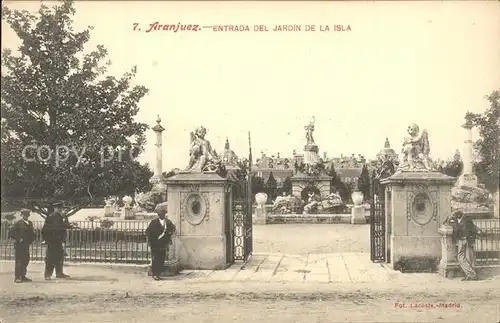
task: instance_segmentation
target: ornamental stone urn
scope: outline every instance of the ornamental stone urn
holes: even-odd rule
[[[351,224],[366,224],[366,219],[364,215],[364,207],[361,205],[364,197],[362,192],[360,191],[354,191],[351,195],[352,200],[354,204],[354,205],[351,210]]]
[[[255,196],[256,203],[260,206],[264,205],[266,202],[268,197],[266,193],[260,192],[261,193],[257,193]]]
[[[354,191],[351,195],[352,200],[355,206],[360,206],[362,204],[364,196],[362,192],[360,191]]]

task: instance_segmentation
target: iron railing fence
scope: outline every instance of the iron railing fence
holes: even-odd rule
[[[65,244],[65,261],[90,263],[88,262],[112,263],[148,264],[151,260],[151,254],[147,242],[146,231],[149,221],[121,221],[104,220],[100,221],[80,221],[70,222],[70,227],[67,231],[67,236]],[[0,233],[0,259],[9,260],[14,260],[14,243],[9,237],[9,232],[13,222],[2,221]],[[36,238],[30,249],[31,260],[45,260],[46,247],[41,234],[44,221],[33,221]],[[176,240],[174,236],[173,242],[168,251],[167,259],[175,259],[175,246]]]
[[[476,257],[476,265],[482,266],[483,265],[487,266],[490,265],[500,265],[500,219],[496,218],[497,219],[478,219],[472,220],[481,231],[483,233],[476,237],[475,249]]]
[[[142,264],[148,264],[151,260],[151,255],[147,243],[145,231],[149,223],[148,221],[104,221],[82,221],[70,222],[71,226],[68,230],[65,248],[66,255],[65,260],[75,262],[127,263]],[[476,238],[475,250],[476,254],[476,264],[480,266],[500,265],[500,219],[475,219],[474,222],[483,233]],[[14,260],[14,243],[9,237],[10,228],[14,224],[10,221],[2,221],[0,228],[0,259],[7,260]],[[41,235],[43,221],[33,221],[36,238],[30,248],[31,260],[44,260],[46,248]],[[169,248],[168,259],[175,259],[175,249],[176,239],[174,236],[173,243]]]

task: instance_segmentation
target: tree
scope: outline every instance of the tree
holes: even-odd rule
[[[350,198],[350,194],[349,189],[345,183],[341,180],[340,176],[338,176],[335,170],[333,164],[329,170],[328,174],[331,178],[330,183],[330,192],[338,192],[344,203],[346,203]]]
[[[371,181],[368,169],[366,165],[363,165],[361,174],[359,175],[357,189],[363,193],[365,199],[368,199],[370,195],[370,181]]]
[[[243,158],[238,161],[237,164],[238,168],[235,171],[228,174],[229,176],[236,184],[234,193],[233,198],[238,199],[244,199],[246,196],[245,192],[247,191],[247,182],[249,174],[249,163],[247,159]]]
[[[72,27],[75,11],[72,0],[50,8],[42,4],[37,14],[2,7],[2,17],[22,41],[15,55],[10,48],[3,51],[1,84],[2,200],[22,204],[43,215],[48,215],[51,202],[63,200],[72,207],[66,216],[72,215],[95,197],[126,194],[133,194],[135,190],[150,190],[149,178],[153,175],[147,165],[142,165],[135,159],[143,150],[147,125],[133,120],[139,111],[138,103],[149,91],[143,86],[132,86],[131,82],[137,71],[135,67],[119,78],[105,75],[110,62],[105,48],[100,45],[92,52],[84,52],[84,45],[89,41],[91,28],[76,33]]]
[[[453,158],[445,162],[443,162],[437,163],[437,169],[444,174],[449,175],[447,176],[458,177],[462,173],[463,167],[463,162],[459,151],[457,149],[453,157]]]
[[[467,112],[465,116],[466,123],[470,124],[478,129],[480,137],[474,144],[475,149],[480,157],[479,161],[475,163],[475,172],[481,182],[485,184],[486,188],[494,192],[499,191],[500,163],[500,101],[500,90],[496,90],[486,97],[491,106],[482,114]]]
[[[287,177],[283,182],[282,186],[280,189],[280,194],[281,196],[284,192],[287,196],[292,194],[292,182],[290,177]]]
[[[328,175],[329,177],[330,175],[330,193],[332,193],[336,191],[336,187],[340,179],[339,179],[337,174],[335,170],[333,165],[329,168]]]
[[[277,192],[277,182],[272,172],[271,172],[268,179],[266,183],[266,192],[268,196],[268,200],[273,201],[275,200]]]
[[[254,195],[258,193],[266,191],[265,190],[265,182],[263,178],[259,176],[253,175],[251,181],[252,192],[253,194]]]

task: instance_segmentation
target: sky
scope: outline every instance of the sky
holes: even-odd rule
[[[94,26],[86,52],[101,44],[107,48],[112,64],[109,73],[118,76],[136,64],[138,73],[134,83],[148,87],[150,91],[141,102],[137,119],[154,127],[158,114],[165,129],[163,133],[163,170],[187,167],[190,131],[201,125],[208,129],[207,138],[216,150],[222,151],[227,136],[233,150],[240,156],[248,156],[248,131],[250,131],[254,158],[264,151],[269,155],[291,156],[293,149],[301,152],[305,143],[305,127],[313,115],[316,120],[314,137],[322,155],[324,151],[330,156],[361,154],[373,159],[388,137],[394,150],[399,151],[408,125],[414,122],[429,132],[432,158],[446,159],[463,146],[464,131],[461,127],[466,111],[482,112],[489,107],[484,96],[500,88],[500,2],[312,2],[243,2],[81,1],[76,3],[75,30],[81,30],[89,26]],[[145,31],[147,26],[155,21],[164,24],[230,25],[267,25],[270,30],[277,24],[317,25],[314,32],[285,32],[217,32],[207,28],[197,32]],[[139,160],[153,165],[155,161],[155,134],[149,129],[146,151]],[[2,20],[2,48],[16,48],[20,42]],[[35,1],[5,1],[8,7],[36,11],[41,3]],[[351,27],[347,32],[319,32],[320,26],[335,24]],[[137,22],[141,31],[132,29]]]

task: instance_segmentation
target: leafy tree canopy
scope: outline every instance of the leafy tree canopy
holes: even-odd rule
[[[453,157],[453,158],[450,159],[446,161],[441,161],[437,162],[437,170],[449,176],[456,177],[460,176],[462,172],[463,168],[463,162],[459,151],[457,149]]]
[[[328,172],[328,176],[330,176],[331,177],[330,182],[330,192],[338,192],[344,203],[350,200],[350,192],[348,187],[341,179],[336,172],[334,167],[333,165],[329,168]]]
[[[499,189],[500,165],[500,90],[496,90],[486,97],[490,104],[490,106],[485,112],[480,114],[467,112],[465,116],[466,123],[470,124],[479,130],[480,139],[477,140],[474,145],[481,159],[475,165],[475,172],[479,179],[489,190],[496,191]]]
[[[365,199],[369,199],[370,195],[370,184],[371,180],[370,175],[368,169],[366,165],[363,165],[362,170],[362,171],[359,178],[358,179],[358,190],[362,192],[364,196]]]
[[[258,193],[266,191],[265,190],[265,182],[263,178],[254,174],[251,179],[251,183],[252,191],[253,196]]]
[[[287,196],[292,194],[293,185],[290,177],[286,177],[281,188],[279,194],[282,195],[284,194],[287,195]]]
[[[270,174],[266,183],[266,189],[269,201],[273,201],[276,198],[278,185],[277,181],[274,176],[272,172],[270,172]]]
[[[143,86],[132,86],[131,82],[136,74],[135,66],[119,78],[105,75],[110,62],[105,48],[99,45],[92,51],[84,53],[84,46],[89,40],[91,27],[82,31],[74,31],[72,26],[75,10],[72,1],[65,1],[51,8],[42,5],[36,14],[3,7],[2,17],[22,41],[16,53],[4,48],[2,58],[1,94],[2,200],[21,200],[36,211],[47,214],[47,206],[54,201],[64,200],[74,208],[67,215],[73,214],[85,203],[97,196],[131,194],[136,190],[148,189],[148,180],[152,174],[147,165],[141,165],[135,159],[143,150],[147,125],[134,120],[139,110],[138,103],[149,91]]]

